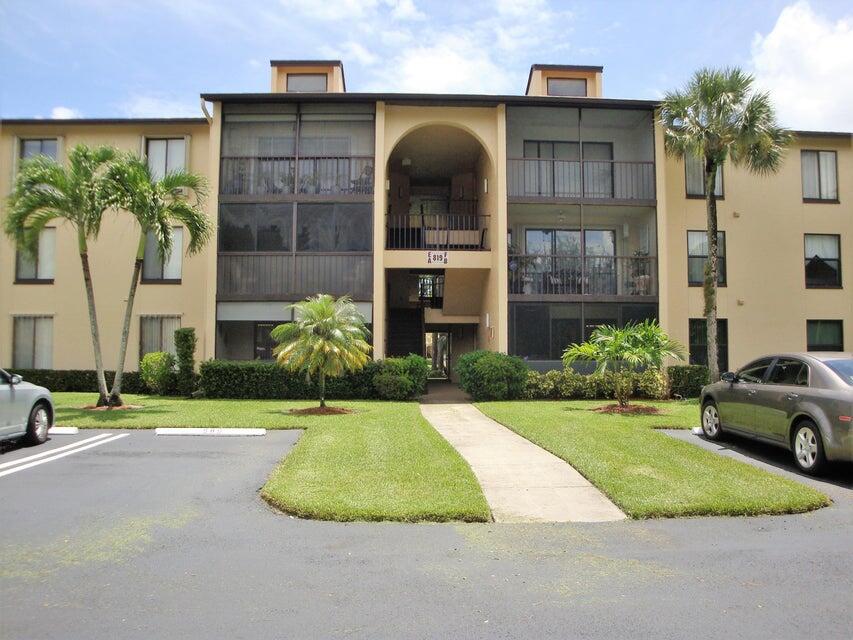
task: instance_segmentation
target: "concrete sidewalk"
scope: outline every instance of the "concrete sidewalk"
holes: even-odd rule
[[[470,465],[482,488],[496,522],[599,522],[625,519],[624,514],[585,478],[564,461],[511,431],[483,414],[470,404],[421,404],[421,412],[439,433],[454,446]]]

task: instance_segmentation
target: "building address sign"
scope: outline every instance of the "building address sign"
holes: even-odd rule
[[[448,264],[448,251],[427,251],[427,264],[441,264],[445,265]]]

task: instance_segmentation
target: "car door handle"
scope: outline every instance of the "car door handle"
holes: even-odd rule
[[[800,397],[799,394],[794,393],[790,393],[785,396],[787,400],[795,400],[799,398]]]

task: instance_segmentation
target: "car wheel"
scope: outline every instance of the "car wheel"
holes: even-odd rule
[[[719,440],[722,436],[722,431],[718,409],[714,401],[708,401],[703,405],[702,414],[702,430],[706,438],[710,440]]]
[[[45,404],[40,402],[35,405],[31,410],[27,426],[26,440],[28,444],[35,445],[42,444],[47,440],[50,423],[49,411]]]
[[[797,467],[802,471],[809,474],[817,473],[824,465],[826,461],[819,429],[812,421],[803,421],[798,424],[794,432],[792,440],[792,449]]]

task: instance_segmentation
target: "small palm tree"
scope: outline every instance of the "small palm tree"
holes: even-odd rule
[[[318,375],[320,407],[325,407],[325,381],[327,377],[338,377],[348,371],[352,372],[361,370],[369,360],[370,346],[367,341],[369,334],[362,316],[348,295],[337,299],[327,294],[320,294],[290,306],[294,313],[294,321],[279,325],[272,330],[271,336],[278,344],[274,350],[278,363],[292,371],[305,373],[307,377]]]
[[[89,315],[99,397],[97,406],[104,406],[108,400],[91,272],[89,263],[88,242],[97,237],[105,210],[115,205],[115,195],[111,182],[104,178],[108,166],[118,154],[112,147],[104,146],[93,148],[80,144],[71,149],[66,166],[46,156],[37,156],[22,163],[8,202],[8,215],[4,224],[5,233],[12,238],[20,249],[35,253],[40,232],[50,223],[58,220],[68,222],[76,231]]]
[[[204,201],[207,194],[207,184],[204,177],[185,171],[170,172],[158,180],[152,173],[145,159],[131,154],[112,164],[107,172],[107,179],[113,183],[115,193],[119,195],[118,206],[131,214],[139,224],[140,232],[124,317],[115,376],[109,398],[110,407],[122,405],[121,392],[122,380],[136,290],[140,277],[148,233],[153,234],[161,260],[166,261],[172,252],[173,236],[173,224],[181,224],[188,230],[189,238],[187,253],[191,255],[198,253],[207,243],[211,235],[211,226],[204,210]]]
[[[707,335],[707,358],[711,380],[719,379],[717,345],[717,306],[718,254],[716,197],[714,191],[717,173],[728,159],[735,166],[743,166],[760,176],[776,172],[781,164],[785,149],[792,139],[790,132],[778,126],[769,94],[753,91],[754,78],[736,67],[718,70],[704,68],[696,72],[683,90],[668,92],[660,106],[660,121],[664,134],[665,149],[668,155],[684,159],[694,157],[703,163],[706,207],[708,256],[704,277],[704,307]]]
[[[562,360],[566,368],[576,361],[591,361],[597,363],[596,373],[602,373],[607,370],[613,370],[616,375],[616,399],[621,406],[627,406],[632,392],[633,384],[630,373],[640,367],[661,369],[665,358],[684,359],[684,347],[664,333],[656,321],[647,320],[638,324],[630,323],[623,328],[607,325],[599,327],[594,330],[589,340],[581,344],[573,343],[563,353]]]

